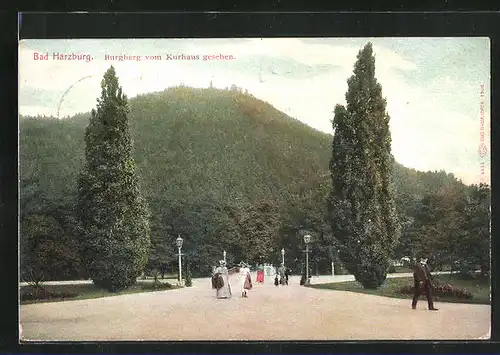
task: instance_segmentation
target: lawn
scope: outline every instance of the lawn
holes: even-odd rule
[[[366,290],[356,281],[310,285],[306,287],[320,289],[355,292],[395,298],[411,299],[412,296],[398,293],[397,290],[402,287],[408,285],[413,285],[413,277],[394,278],[386,279],[385,283],[378,289],[374,290]],[[458,299],[450,297],[434,297],[436,301],[443,302],[468,303],[479,304],[490,304],[490,279],[486,277],[480,277],[470,280],[463,280],[454,276],[444,275],[436,275],[434,278],[442,283],[448,283],[459,288],[465,288],[473,294],[473,299]],[[425,300],[425,294],[420,298]]]
[[[138,283],[122,291],[116,292],[111,292],[98,288],[92,283],[85,284],[59,285],[42,285],[43,289],[50,293],[60,294],[57,296],[48,298],[33,300],[22,300],[23,296],[33,292],[35,287],[29,286],[21,286],[20,288],[21,304],[25,304],[62,301],[78,300],[107,297],[128,294],[146,292],[162,291],[176,289],[180,288],[163,280],[159,280],[161,284],[156,288],[153,287],[153,280],[138,280]],[[61,296],[62,293],[66,295]]]

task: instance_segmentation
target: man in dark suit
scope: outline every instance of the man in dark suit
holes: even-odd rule
[[[414,274],[414,294],[412,302],[412,309],[416,309],[417,302],[421,292],[422,287],[427,297],[428,303],[428,309],[434,311],[438,309],[434,307],[431,286],[432,288],[431,281],[432,277],[430,273],[429,268],[427,264],[427,259],[421,259],[419,263],[416,264]]]

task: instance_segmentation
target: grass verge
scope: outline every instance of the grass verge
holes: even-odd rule
[[[306,287],[321,289],[354,292],[389,297],[405,299],[412,299],[411,295],[401,294],[397,292],[400,288],[409,285],[413,285],[413,277],[402,277],[400,278],[388,278],[382,286],[375,290],[364,289],[361,284],[356,281],[310,285]],[[433,278],[442,283],[448,283],[458,288],[464,288],[473,294],[472,299],[459,299],[451,297],[434,297],[435,301],[444,302],[478,304],[491,304],[490,297],[490,281],[489,277],[477,277],[476,279],[464,280],[454,276],[444,275],[437,275]],[[425,294],[420,298],[425,300]]]
[[[42,285],[44,291],[51,296],[46,295],[47,298],[35,299],[29,299],[34,290],[34,286],[20,286],[20,305],[27,304],[51,302],[89,299],[116,296],[120,295],[147,292],[163,291],[181,288],[161,280],[159,285],[155,288],[153,280],[138,280],[136,284],[124,290],[117,292],[111,292],[98,288],[92,283],[87,284],[57,285]]]

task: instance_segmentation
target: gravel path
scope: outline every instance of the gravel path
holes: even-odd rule
[[[435,303],[440,310],[432,313],[426,309],[427,303],[422,298],[416,311],[411,309],[410,300],[405,300],[339,291],[319,290],[298,286],[298,277],[291,277],[290,286],[277,287],[271,284],[272,279],[268,276],[265,284],[256,284],[246,299],[238,297],[236,283],[233,283],[233,299],[216,299],[209,280],[194,280],[194,287],[175,290],[125,295],[96,299],[24,305],[20,307],[23,340],[62,341],[155,340],[335,340],[474,339],[486,336],[489,331],[491,310],[489,305],[472,305],[452,303]]]

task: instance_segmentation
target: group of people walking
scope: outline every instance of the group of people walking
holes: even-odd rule
[[[216,290],[216,297],[219,299],[227,299],[232,297],[233,292],[229,278],[232,274],[238,273],[238,290],[243,298],[248,298],[248,291],[253,288],[249,265],[241,261],[238,267],[228,269],[224,260],[221,260],[218,267],[214,271],[212,278],[212,288]],[[434,311],[438,309],[434,307],[433,301],[432,288],[432,277],[427,263],[427,259],[421,259],[420,262],[415,264],[414,273],[414,293],[412,301],[412,309],[416,309],[418,300],[423,291],[427,297],[428,305],[428,309]],[[275,286],[284,285],[288,285],[289,275],[289,269],[282,264],[277,271],[274,282]]]
[[[289,269],[287,268],[282,264],[281,265],[278,269],[274,280],[274,284],[275,286],[284,285],[288,285],[289,277]]]
[[[229,278],[232,274],[238,273],[239,292],[241,292],[241,297],[246,298],[248,297],[248,291],[252,289],[253,287],[251,278],[249,265],[243,262],[239,263],[239,267],[228,269],[224,260],[221,260],[218,267],[214,270],[214,274],[212,277],[212,286],[216,291],[216,297],[219,299],[227,299],[232,297],[233,292]]]
[[[230,277],[231,276],[237,273],[238,275],[238,291],[243,298],[247,298],[249,290],[253,288],[249,265],[241,261],[237,268],[235,267],[228,269],[225,261],[220,259],[218,267],[214,269],[212,279],[212,288],[216,290],[216,298],[221,299],[226,299],[231,298],[233,294],[233,290],[231,286]],[[284,285],[288,285],[290,270],[282,264],[277,270],[274,282],[275,286]],[[263,282],[263,273],[257,275],[257,282]]]

